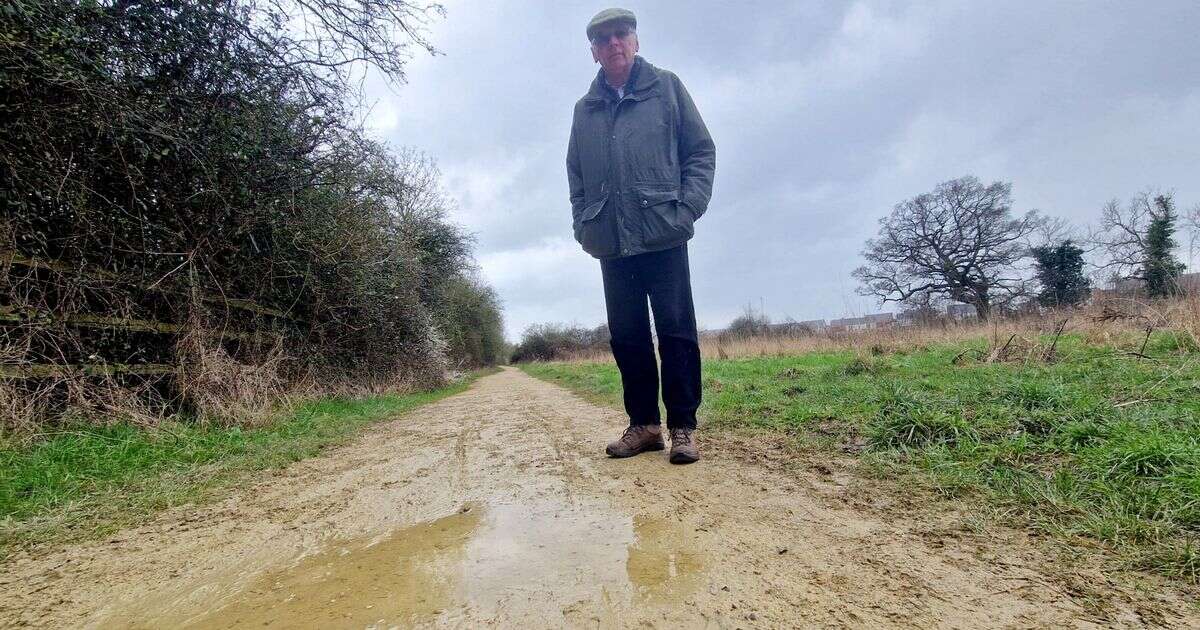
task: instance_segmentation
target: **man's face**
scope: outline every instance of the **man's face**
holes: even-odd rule
[[[639,49],[637,34],[631,27],[625,24],[607,25],[597,29],[591,48],[594,60],[600,63],[606,73],[613,73],[620,74],[633,65],[635,55]]]

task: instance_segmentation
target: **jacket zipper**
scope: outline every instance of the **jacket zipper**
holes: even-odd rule
[[[616,225],[617,247],[617,256],[626,253],[623,243],[623,237],[622,233],[624,212],[621,182],[615,180],[621,180],[620,174],[617,170],[617,163],[615,159],[615,143],[616,139],[615,128],[615,120],[621,105],[630,96],[627,94],[619,99],[615,104],[608,108],[609,118],[609,136],[610,200],[615,187],[616,193],[616,203],[614,207],[614,220]]]

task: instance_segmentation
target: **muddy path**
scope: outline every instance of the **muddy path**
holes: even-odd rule
[[[169,512],[151,524],[96,542],[14,559],[0,569],[0,625],[123,628],[540,627],[1197,627],[1196,607],[1153,580],[1135,589],[1096,570],[1062,569],[1043,549],[1015,532],[978,534],[948,524],[954,518],[905,511],[904,502],[877,497],[878,488],[822,464],[784,469],[765,454],[771,446],[719,435],[701,443],[707,458],[695,466],[671,467],[662,452],[616,461],[602,457],[602,445],[620,431],[622,416],[510,368],[479,381],[467,391],[370,430],[354,443],[276,473],[218,503]]]

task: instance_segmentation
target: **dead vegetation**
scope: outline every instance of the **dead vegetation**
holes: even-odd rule
[[[1200,350],[1200,296],[1193,295],[1175,299],[1150,301],[1131,298],[1111,298],[1075,309],[1048,309],[1038,313],[1004,318],[996,317],[985,323],[974,321],[945,321],[926,326],[894,327],[848,332],[730,337],[716,332],[702,332],[700,342],[703,359],[779,356],[790,356],[812,352],[858,351],[876,355],[900,353],[936,345],[987,340],[986,348],[972,347],[963,351],[956,361],[1006,362],[1015,360],[1052,362],[1056,358],[1058,341],[1066,334],[1080,335],[1086,343],[1117,348],[1133,356],[1145,358],[1145,345],[1154,333],[1168,333],[1183,347]],[[611,362],[611,356],[605,346],[573,354],[566,360]]]

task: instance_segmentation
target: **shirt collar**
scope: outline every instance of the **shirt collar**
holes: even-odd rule
[[[632,93],[637,82],[638,75],[644,62],[641,56],[635,55],[634,62],[626,82],[623,87],[624,94],[628,95]],[[598,73],[596,81],[604,91],[603,93],[611,96],[614,100],[618,98],[616,89],[609,84],[601,68]]]

